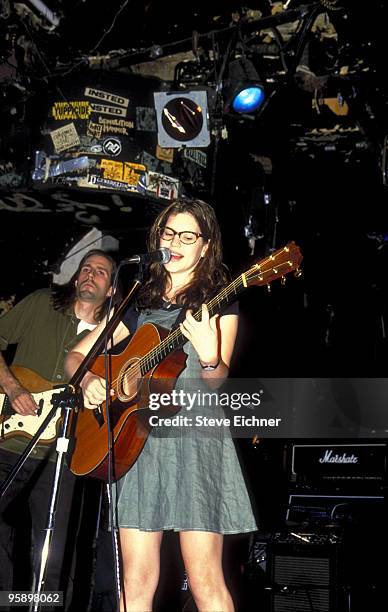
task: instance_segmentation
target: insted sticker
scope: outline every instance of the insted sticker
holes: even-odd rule
[[[126,115],[126,109],[121,107],[118,107],[107,105],[93,103],[89,103],[93,113],[97,113],[111,115],[119,117],[125,117]]]
[[[96,98],[103,101],[108,102],[111,104],[116,104],[123,107],[127,108],[129,104],[129,99],[105,91],[87,87],[85,89],[84,95],[88,97]]]

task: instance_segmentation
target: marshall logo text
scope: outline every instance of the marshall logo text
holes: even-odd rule
[[[358,457],[353,454],[349,455],[345,453],[339,454],[333,454],[333,450],[327,450],[323,453],[325,454],[319,459],[319,463],[323,464],[330,463],[340,464],[349,463],[355,464],[358,463]]]

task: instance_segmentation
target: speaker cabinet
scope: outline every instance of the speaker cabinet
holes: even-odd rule
[[[271,553],[269,559],[269,564],[271,591],[271,612],[348,612],[346,594],[340,584],[339,568],[341,551],[338,544],[320,545],[311,545],[307,543],[302,545],[274,543],[271,547]]]

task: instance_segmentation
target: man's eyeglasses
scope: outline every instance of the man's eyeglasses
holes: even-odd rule
[[[176,235],[177,235],[181,243],[189,245],[196,243],[199,237],[206,237],[202,234],[198,233],[189,231],[185,231],[177,232],[171,228],[164,226],[158,228],[160,238],[167,241],[172,241]]]

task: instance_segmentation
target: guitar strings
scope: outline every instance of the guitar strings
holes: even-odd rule
[[[137,362],[136,366],[129,369],[122,377],[122,381],[129,385],[136,382],[139,378],[139,374],[143,375],[158,364],[160,357],[165,357],[165,352],[170,351],[183,343],[187,342],[187,340],[179,329],[173,331],[161,342],[147,353]],[[210,313],[216,303],[220,304],[225,298],[234,293],[235,294],[239,284],[243,286],[242,278],[241,276],[229,285],[207,304]],[[192,315],[197,321],[201,317],[202,309]],[[115,386],[120,377],[118,377],[111,383]]]
[[[136,367],[132,367],[123,374],[114,379],[111,384],[116,388],[118,384],[119,380],[129,386],[136,383],[140,377],[157,365],[160,357],[165,357],[164,353],[169,349],[169,351],[188,341],[183,335],[179,328],[173,331],[161,342],[147,353],[136,363]],[[210,313],[217,302],[220,306],[220,302],[231,294],[236,292],[239,284],[243,286],[242,275],[231,283],[207,304]],[[198,310],[193,316],[198,321],[202,311]]]
[[[143,375],[158,364],[160,357],[166,357],[162,354],[168,349],[171,350],[182,344],[184,344],[187,340],[179,329],[171,333],[161,342],[147,353],[137,362],[136,367],[132,367],[122,375],[112,381],[112,385],[116,385],[121,377],[121,381],[130,385],[137,382],[139,377]],[[263,270],[259,269],[266,263],[265,259],[260,266],[256,264],[249,269],[246,273],[239,276],[216,296],[207,305],[210,313],[215,305],[219,304],[232,293],[236,294],[244,286],[243,277],[248,277],[254,273],[257,277],[257,270],[260,270],[259,276],[264,276],[271,269]],[[276,265],[278,267],[287,265],[291,270],[292,264],[289,260]],[[193,316],[198,321],[202,313],[200,309]],[[274,256],[267,258],[272,263],[271,268],[273,271],[274,263]]]
[[[142,376],[159,363],[160,357],[164,358],[170,352],[175,348],[187,342],[187,340],[178,328],[171,333],[155,347],[138,360],[136,367],[132,367],[123,374],[114,379],[111,384],[116,388],[116,386],[120,380],[130,386],[138,381],[139,375]],[[249,280],[251,275],[262,276],[264,281],[264,275],[271,270],[278,274],[278,270],[274,271],[274,264],[278,267],[284,266],[288,266],[290,272],[293,266],[290,260],[290,249],[285,247],[280,251],[272,255],[266,259],[262,261],[260,265],[256,264],[243,274],[238,277],[233,281],[207,304],[210,316],[215,305],[221,306],[221,302],[233,294],[237,295],[245,285],[244,282],[244,276]],[[288,261],[275,264],[275,257],[278,257],[283,251],[287,251]],[[196,311],[193,316],[197,321],[201,319],[202,309]],[[267,262],[271,263],[271,267],[266,270],[261,269]]]
[[[143,356],[139,362],[141,368],[144,364],[147,368],[147,372],[152,367],[157,366],[158,358],[162,352],[169,348],[177,348],[173,345],[176,341],[181,342],[184,337],[184,342],[187,341],[179,329],[170,334],[156,347]],[[216,304],[220,306],[222,301],[227,298],[232,294],[236,295],[244,285],[243,276],[247,277],[254,273],[257,275],[257,263],[246,272],[246,273],[239,276],[208,303],[207,306],[211,314],[211,312]],[[202,311],[199,310],[193,315],[196,320],[200,319]],[[290,268],[290,262],[288,261],[278,264],[278,267],[286,265]],[[269,270],[260,270],[260,276],[261,276],[271,271]],[[273,269],[273,258],[268,258],[272,264],[271,268]],[[264,260],[261,265],[262,267],[266,261]],[[144,374],[146,372],[143,371],[140,373]]]

